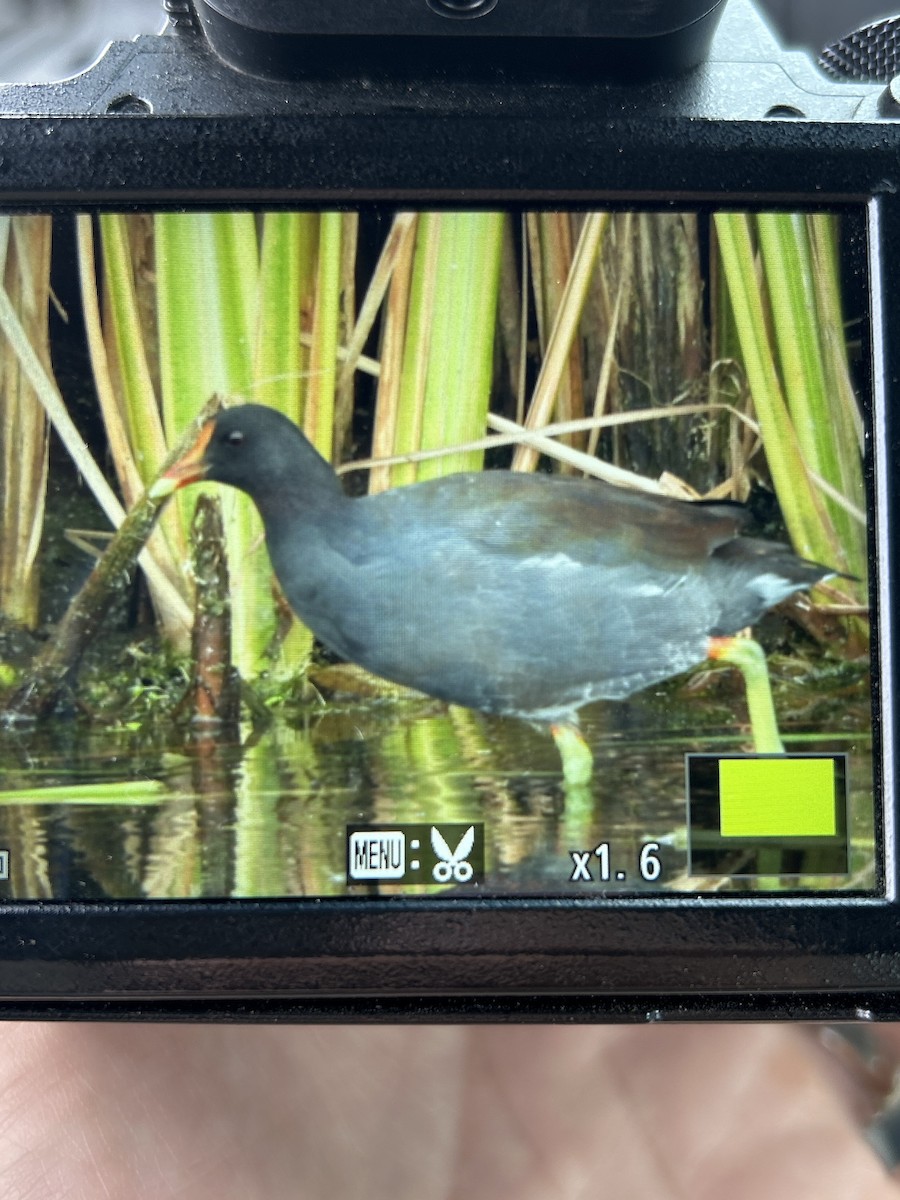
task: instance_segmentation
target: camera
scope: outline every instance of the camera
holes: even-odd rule
[[[5,350],[0,397],[0,1011],[4,1016],[245,1020],[488,1020],[889,1019],[900,1013],[894,770],[896,410],[900,317],[889,270],[900,249],[900,94],[894,81],[898,21],[877,22],[812,60],[780,47],[750,0],[566,0],[384,0],[366,5],[271,0],[168,0],[165,33],[113,44],[85,74],[53,84],[0,87],[0,326]]]

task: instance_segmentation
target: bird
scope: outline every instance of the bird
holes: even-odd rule
[[[458,473],[357,498],[346,494],[334,469],[287,416],[262,404],[225,407],[204,424],[193,447],[162,476],[153,493],[160,497],[198,480],[215,481],[245,491],[261,515],[273,571],[291,608],[329,651],[395,683],[480,712],[516,717],[550,728],[562,755],[566,779],[587,782],[593,761],[578,732],[578,710],[597,700],[619,701],[714,657],[729,658],[731,638],[786,598],[838,572],[802,558],[781,543],[744,536],[748,513],[740,503],[679,500],[616,486],[601,480],[500,470]]]

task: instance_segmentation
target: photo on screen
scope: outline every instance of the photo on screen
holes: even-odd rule
[[[865,212],[860,205],[801,211],[686,206],[676,209],[274,210],[10,213],[0,218],[0,412],[0,900],[165,900],[241,898],[868,894],[881,890],[879,714],[873,704],[875,519],[868,433],[875,421]]]

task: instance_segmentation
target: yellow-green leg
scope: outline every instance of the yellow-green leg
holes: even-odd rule
[[[563,849],[587,845],[595,818],[593,793],[590,785],[593,769],[593,756],[582,734],[576,725],[568,723],[556,723],[551,726],[551,732],[561,757],[563,773],[564,803],[560,832]]]
[[[751,729],[755,752],[762,754],[780,754],[785,752],[778,727],[765,655],[761,647],[755,640],[747,638],[711,638],[709,645],[709,658],[735,666],[742,674],[745,682]]]
[[[556,723],[551,726],[551,732],[561,757],[564,781],[568,785],[578,787],[586,785],[590,781],[593,770],[593,755],[578,727],[569,723]]]

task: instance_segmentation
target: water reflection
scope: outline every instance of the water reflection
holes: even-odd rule
[[[167,746],[133,733],[85,732],[70,724],[5,737],[4,801],[0,807],[0,847],[9,849],[8,898],[116,899],[323,896],[409,893],[399,882],[346,883],[347,826],[443,823],[484,826],[485,872],[481,894],[597,894],[601,892],[874,888],[872,751],[864,736],[847,731],[827,737],[797,726],[788,735],[788,750],[849,753],[851,875],[831,878],[805,875],[814,859],[784,859],[774,868],[795,874],[762,880],[688,879],[685,828],[684,753],[738,751],[745,745],[733,726],[708,725],[700,736],[685,732],[682,712],[659,703],[600,705],[586,711],[585,732],[595,752],[596,770],[592,786],[576,794],[563,789],[555,747],[548,735],[524,725],[423,701],[355,704],[325,709],[296,728],[278,721],[240,748],[201,738],[191,748]],[[412,894],[472,893],[472,888],[451,883],[417,885]],[[640,868],[648,844],[654,845],[650,874]],[[579,876],[575,852],[591,852]],[[8,793],[28,788],[16,801]]]

